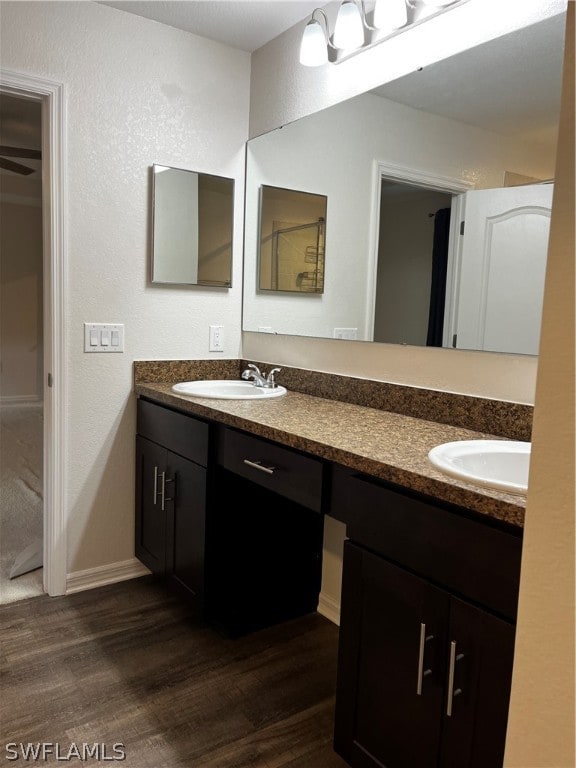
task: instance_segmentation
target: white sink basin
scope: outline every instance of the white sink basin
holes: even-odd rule
[[[531,442],[492,440],[472,440],[451,442],[439,445],[432,449],[428,455],[429,460],[435,467],[448,475],[473,484],[524,496],[527,492]]]
[[[233,380],[196,380],[198,381],[183,382],[173,385],[172,389],[175,393],[207,398],[221,399],[248,400],[277,398],[285,395],[287,391],[285,387],[278,385],[274,388],[269,388],[256,387],[251,381]]]

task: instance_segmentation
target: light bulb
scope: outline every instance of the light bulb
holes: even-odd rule
[[[377,0],[374,11],[373,24],[376,28],[386,31],[390,31],[401,28],[407,24],[407,9],[405,0]]]
[[[363,45],[364,41],[364,31],[361,14],[359,8],[353,0],[344,0],[339,9],[337,16],[333,38],[333,43],[336,48],[343,49],[356,49]]]
[[[301,42],[300,53],[300,63],[305,66],[313,67],[320,66],[328,62],[328,56],[326,35],[322,26],[317,20],[313,19],[309,21],[304,30]]]

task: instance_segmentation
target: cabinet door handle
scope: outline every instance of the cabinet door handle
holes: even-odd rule
[[[453,699],[462,693],[462,689],[458,688],[454,690],[455,666],[456,662],[464,658],[464,653],[457,654],[456,651],[457,645],[455,641],[451,641],[450,646],[449,672],[448,681],[447,705],[446,714],[449,718],[452,716],[453,708]]]
[[[160,473],[161,485],[160,494],[159,494],[161,498],[161,511],[165,511],[165,481],[166,483],[165,475],[165,471],[164,471]]]
[[[273,474],[276,468],[277,467],[271,466],[265,466],[262,462],[258,460],[254,461],[246,459],[244,459],[243,463],[251,467],[259,470],[268,474]]]
[[[426,635],[426,623],[420,623],[420,636],[418,662],[417,683],[417,688],[416,692],[419,697],[422,693],[423,678],[431,674],[433,670],[429,669],[424,670],[424,665],[425,643],[428,641],[433,639],[434,635]]]
[[[174,486],[173,495],[170,497],[165,498],[164,501],[167,502],[174,501],[176,496],[176,476],[173,478],[165,478],[164,483],[166,484],[170,483],[174,483]]]
[[[153,499],[153,505],[155,506],[157,501],[158,491],[158,466],[154,466],[154,478]]]

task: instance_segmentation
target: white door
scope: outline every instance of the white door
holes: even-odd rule
[[[450,344],[458,348],[537,355],[538,351],[553,189],[553,184],[538,184],[510,188],[470,191],[462,195],[464,233],[460,236],[452,302],[453,321],[449,330]]]

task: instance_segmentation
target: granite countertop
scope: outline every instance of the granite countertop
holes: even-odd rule
[[[136,394],[213,421],[222,423],[306,452],[441,500],[464,507],[482,515],[517,526],[523,526],[526,498],[489,489],[481,489],[451,478],[436,470],[427,459],[428,451],[438,444],[455,440],[498,439],[493,435],[350,403],[326,399],[291,391],[283,397],[264,401],[218,400],[179,395],[173,392],[169,383],[136,382],[134,389]]]

